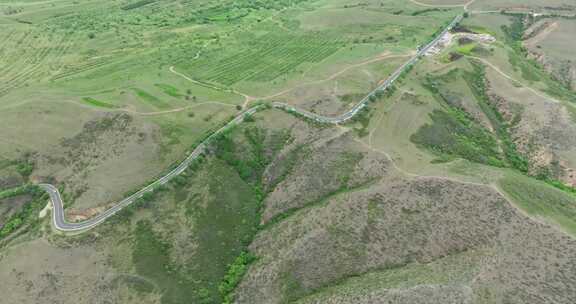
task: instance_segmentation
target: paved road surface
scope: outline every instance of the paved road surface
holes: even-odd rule
[[[92,218],[81,222],[70,223],[66,221],[61,196],[57,188],[49,184],[40,184],[39,186],[49,194],[53,207],[53,224],[56,229],[64,232],[85,231],[98,225],[135,201],[140,198],[147,192],[151,192],[154,188],[167,183],[172,179],[180,174],[196,159],[203,154],[207,144],[216,136],[233,126],[241,123],[246,116],[256,113],[263,106],[257,106],[243,112],[223,127],[212,134],[193,150],[186,159],[182,162],[174,169],[154,182],[116,204],[112,207]],[[323,116],[282,103],[273,103],[274,107],[294,112],[316,121],[323,123],[338,124],[343,123],[352,118],[367,105],[371,97],[387,89],[397,80],[400,75],[413,65],[450,30],[462,20],[463,16],[459,15],[433,40],[428,44],[419,50],[417,54],[400,67],[379,86],[370,93],[346,113],[333,117]]]
[[[371,92],[352,108],[347,112],[335,117],[322,116],[311,112],[299,109],[284,103],[277,102],[273,104],[275,107],[284,109],[288,111],[295,112],[308,118],[323,123],[338,124],[343,123],[351,119],[369,103],[371,97],[381,92],[383,92],[391,86],[398,78],[405,71],[415,64],[427,51],[437,44],[440,39],[457,24],[461,21],[463,17],[462,15],[458,15],[436,38],[418,51],[416,55],[412,57],[400,67],[378,87]]]
[[[256,106],[240,114],[226,125],[215,132],[206,139],[192,151],[185,160],[180,163],[177,167],[162,177],[116,204],[112,207],[92,218],[83,222],[71,223],[66,221],[61,196],[57,188],[49,184],[40,184],[39,186],[49,194],[53,207],[53,223],[55,228],[60,231],[69,232],[87,230],[96,226],[143,196],[147,192],[151,192],[154,188],[167,183],[176,176],[184,172],[189,165],[203,153],[207,143],[216,136],[235,125],[241,123],[246,116],[252,115],[258,111],[262,106]]]

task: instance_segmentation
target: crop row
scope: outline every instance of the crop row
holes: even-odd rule
[[[101,58],[87,61],[80,64],[69,66],[65,66],[62,71],[51,77],[51,80],[54,81],[73,76],[82,73],[98,68],[107,64],[111,63],[110,58]]]
[[[69,35],[65,35],[60,37],[55,37],[42,35],[38,38],[34,37],[38,34],[32,34],[29,32],[23,34],[17,45],[12,46],[16,49],[8,54],[4,54],[3,58],[7,64],[2,67],[2,71],[0,89],[0,97],[5,95],[13,89],[23,86],[32,79],[37,79],[49,72],[46,67],[58,66],[62,58],[71,46],[71,40]]]
[[[207,81],[220,83],[226,85],[231,85],[243,80],[268,81],[290,72],[303,63],[308,62],[318,62],[337,51],[343,43],[337,39],[317,35],[295,36],[282,36],[269,34],[251,44],[251,48],[231,55],[222,59],[217,57],[196,61],[190,68],[198,78]]]
[[[25,58],[26,54],[29,53],[32,48],[31,43],[33,39],[32,31],[25,31],[27,32],[22,32],[15,36],[13,35],[11,40],[2,45],[2,47],[0,50],[0,56],[2,64],[0,67],[0,79],[1,77],[9,74],[11,70],[15,69],[15,64],[16,62]]]
[[[30,35],[26,33],[19,43],[19,48],[14,50],[9,56],[5,56],[7,64],[1,77],[0,92],[0,96],[7,94],[10,90],[18,87],[25,83],[33,73],[40,68],[42,62],[49,52],[49,48],[43,46],[45,42],[43,39],[29,39]]]

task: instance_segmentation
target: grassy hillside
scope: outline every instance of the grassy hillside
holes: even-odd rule
[[[316,303],[576,303],[576,157],[575,90],[533,54],[565,59],[568,53],[558,51],[575,7],[560,0],[543,5],[532,1],[371,0],[355,3],[343,0],[248,1],[64,0],[32,1],[0,0],[0,176],[0,291],[6,303],[143,303],[147,304]],[[285,102],[327,116],[345,112],[414,54],[418,48],[466,6],[468,15],[435,53],[427,55],[352,120],[340,125],[323,124],[269,107],[213,139],[202,156],[169,183],[155,189],[94,229],[80,233],[55,232],[46,194],[33,185],[44,182],[56,185],[62,191],[68,221],[81,221],[91,217],[173,168],[207,135],[255,102]],[[541,22],[562,20],[562,32],[541,37]]]

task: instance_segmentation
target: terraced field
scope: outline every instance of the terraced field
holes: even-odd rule
[[[19,88],[31,82],[41,80],[51,76],[55,74],[59,74],[62,69],[65,69],[65,59],[75,44],[74,33],[48,33],[33,28],[22,30],[15,29],[5,31],[6,35],[0,38],[5,42],[0,45],[0,57],[3,63],[0,67],[0,97],[4,96],[12,90]]]
[[[318,63],[327,57],[333,54],[346,44],[342,41],[329,35],[318,33],[299,35],[285,34],[281,35],[270,33],[247,43],[251,46],[245,50],[240,50],[236,53],[224,58],[218,56],[196,60],[188,69],[197,79],[231,86],[241,81],[267,82],[294,71],[301,65],[305,63]]]

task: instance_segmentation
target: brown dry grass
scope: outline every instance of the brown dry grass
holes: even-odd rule
[[[252,267],[237,291],[238,303],[282,303],[295,300],[335,285],[326,295],[306,303],[390,303],[415,303],[430,296],[432,303],[500,303],[505,299],[514,303],[535,303],[553,299],[558,303],[572,303],[576,294],[575,257],[573,249],[576,241],[554,229],[536,223],[521,214],[494,190],[486,186],[466,184],[437,178],[408,178],[400,176],[393,170],[382,170],[379,183],[369,187],[339,194],[320,204],[314,205],[294,214],[259,234],[250,247],[260,258]],[[486,251],[478,262],[470,263],[465,269],[476,269],[467,281],[447,284],[417,284],[409,288],[391,289],[387,285],[380,286],[376,293],[338,294],[339,286],[345,289],[348,278],[371,272],[402,268],[408,265],[427,265],[441,259],[469,251]],[[367,158],[378,159],[378,155],[368,154]],[[540,269],[546,269],[547,275],[539,275]],[[549,291],[552,286],[557,286],[554,292]],[[415,279],[409,276],[405,280]],[[387,160],[379,159],[385,164]]]
[[[573,157],[576,153],[576,125],[565,105],[541,98],[522,88],[517,88],[510,81],[503,79],[500,75],[488,70],[488,76],[491,86],[490,93],[498,97],[499,109],[512,121],[515,115],[506,115],[507,109],[516,109],[520,119],[517,125],[512,130],[513,139],[522,153],[529,158],[531,165],[531,172],[536,174],[544,168],[549,170],[551,176],[569,182],[571,171],[576,167],[576,163]]]

